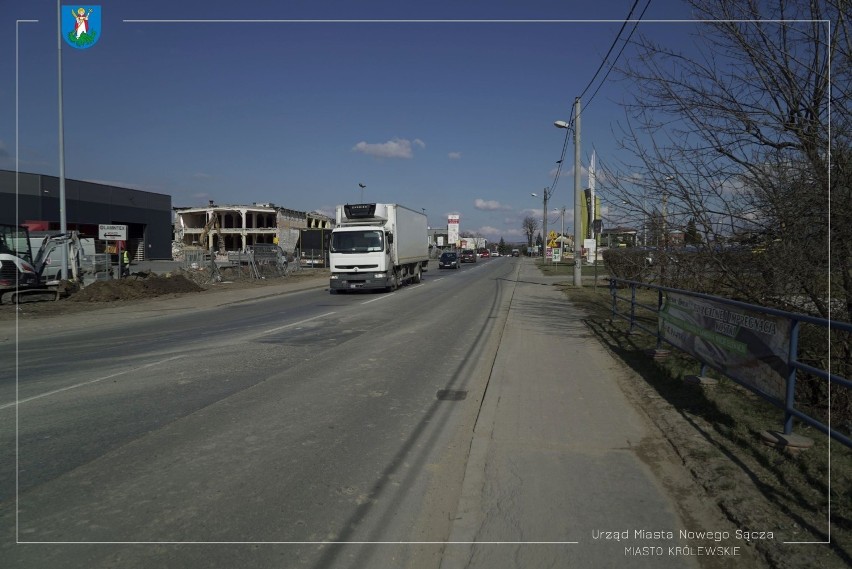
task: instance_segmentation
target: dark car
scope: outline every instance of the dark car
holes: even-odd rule
[[[476,263],[477,257],[475,251],[470,249],[466,249],[462,251],[460,258],[460,262],[465,263],[463,262],[467,262]]]
[[[459,269],[459,264],[458,255],[453,252],[445,252],[440,256],[438,265],[439,269],[448,268]]]

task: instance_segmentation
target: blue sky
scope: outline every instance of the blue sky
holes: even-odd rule
[[[541,215],[542,201],[529,195],[551,185],[566,132],[553,127],[554,120],[569,120],[573,101],[590,81],[619,30],[620,22],[590,22],[625,18],[634,0],[490,2],[314,1],[177,2],[101,1],[103,28],[98,44],[84,51],[63,46],[66,176],[169,194],[175,206],[271,202],[292,209],[332,213],[335,204],[360,201],[359,183],[365,184],[364,201],[392,202],[427,211],[431,227],[446,226],[447,213],[461,214],[461,230],[482,234],[492,240],[520,241],[523,216]],[[58,175],[57,48],[56,2],[36,0],[16,3],[4,11],[0,85],[0,169],[15,169],[16,139],[19,171]],[[584,168],[594,147],[600,161],[616,158],[615,122],[625,120],[621,103],[630,89],[613,75],[583,111],[581,132]],[[687,42],[693,23],[646,23],[638,30],[662,42]],[[572,219],[573,143],[550,206],[567,206],[566,231]],[[688,6],[676,0],[653,0],[644,20],[689,20]],[[294,23],[211,23],[162,21],[203,19],[250,20],[326,20]],[[353,20],[405,20],[396,22],[366,22]]]

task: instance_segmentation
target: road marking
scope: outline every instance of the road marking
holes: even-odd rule
[[[383,296],[375,298],[371,300],[363,302],[360,304],[364,305],[381,300],[391,297],[391,296],[396,293],[388,293]]]
[[[382,300],[390,297],[398,291],[393,292],[384,295],[361,303],[363,305]],[[426,283],[422,283],[415,285],[405,285],[405,290],[411,290],[422,287]]]
[[[290,327],[295,326],[309,322],[317,319],[326,317],[335,314],[335,312],[330,312],[310,318],[297,322],[285,325],[262,332],[257,335],[264,335],[276,332]]]
[[[112,374],[52,391],[13,402],[2,405],[0,405],[1,410],[18,405],[66,391],[89,385],[126,374],[144,369],[185,357],[182,355],[178,355],[162,360]]]
[[[299,320],[298,322],[294,322],[290,324],[286,324],[277,328],[273,328],[265,332],[261,332],[258,336],[263,336],[267,334],[271,334],[280,330],[294,326],[298,326],[299,324],[303,324],[312,320],[316,320],[319,318],[324,318],[333,314],[336,314],[336,312],[326,312],[325,314],[321,314],[312,318],[307,318],[304,320]]]

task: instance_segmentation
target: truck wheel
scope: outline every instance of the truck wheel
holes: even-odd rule
[[[420,267],[418,266],[415,270],[415,274],[413,278],[413,283],[418,284],[422,282],[422,275]]]

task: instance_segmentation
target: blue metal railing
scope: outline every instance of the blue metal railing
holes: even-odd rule
[[[663,306],[664,293],[668,292],[711,301],[755,312],[787,319],[790,323],[790,336],[788,352],[788,370],[785,389],[785,400],[783,401],[726,373],[712,363],[697,358],[701,366],[701,375],[705,375],[707,367],[712,368],[763,398],[784,411],[783,433],[788,434],[792,433],[793,422],[795,418],[815,428],[847,446],[852,448],[852,439],[826,424],[808,415],[795,407],[795,395],[797,371],[801,371],[828,381],[830,385],[837,385],[847,389],[852,389],[852,381],[846,378],[798,361],[799,333],[801,324],[809,324],[832,330],[852,332],[852,324],[774,309],[715,296],[635,281],[614,278],[610,280],[610,291],[612,298],[612,319],[619,318],[629,321],[628,333],[632,333],[637,328],[656,337],[656,348],[660,349],[665,342],[674,347],[679,348],[664,337],[659,325],[654,331],[645,326],[637,319],[636,312],[637,308],[643,309],[655,314],[659,314]],[[636,292],[638,288],[657,290],[657,306],[637,302]],[[618,301],[628,302],[631,306],[629,315],[618,312]],[[626,298],[618,295],[619,286],[630,286],[630,297]]]

